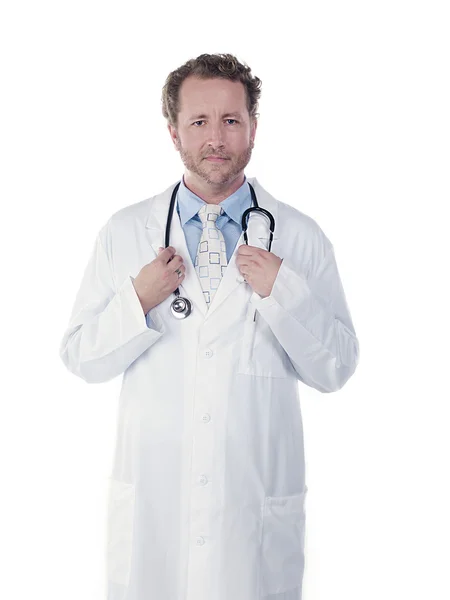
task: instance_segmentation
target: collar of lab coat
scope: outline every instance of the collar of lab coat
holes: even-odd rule
[[[197,309],[207,319],[239,285],[249,286],[243,280],[235,260],[238,247],[245,243],[243,233],[237,242],[222,279],[212,301],[209,310],[204,299],[202,288],[189,254],[184,233],[178,215],[174,209],[170,230],[169,243],[183,259],[186,268],[185,277],[180,287],[180,294],[190,299]],[[146,223],[150,243],[157,257],[159,247],[165,247],[165,231],[171,196],[177,181],[163,192],[149,199],[148,215]],[[248,219],[248,244],[268,249],[269,237],[269,221],[264,215],[257,213],[251,213]],[[254,188],[259,206],[268,210],[273,215],[275,222],[275,227],[272,244],[279,239],[277,231],[278,221],[278,201],[267,192],[259,183],[255,177],[246,179]],[[253,291],[252,296],[262,298],[259,294]]]

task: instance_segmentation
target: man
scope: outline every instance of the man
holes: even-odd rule
[[[340,280],[332,244],[314,220],[270,195],[255,179],[244,176],[255,140],[260,81],[232,55],[202,55],[169,74],[163,89],[163,111],[172,140],[186,168],[177,192],[174,184],[160,194],[117,211],[99,232],[59,352],[68,369],[88,382],[103,382],[123,373],[115,454],[109,489],[107,561],[108,600],[301,600],[304,567],[305,499],[307,491],[298,380],[324,393],[339,391],[355,371],[359,358],[359,346]],[[274,215],[275,230],[270,251],[267,218],[252,212],[248,225],[249,244],[244,243],[241,220],[243,212],[252,205],[250,185],[254,188],[259,205]],[[180,295],[191,301],[192,312],[184,318],[175,318],[171,308],[178,286]],[[178,199],[170,226],[170,245],[165,249],[165,230],[173,191]]]

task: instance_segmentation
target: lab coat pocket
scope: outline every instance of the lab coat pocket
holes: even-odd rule
[[[303,493],[279,497],[266,497],[263,510],[263,529],[261,555],[261,596],[280,593],[293,589],[302,585],[304,565],[305,517],[305,498],[307,491],[307,486]]]
[[[244,326],[241,349],[238,366],[238,373],[248,375],[264,377],[286,378],[289,374],[289,368],[287,364],[288,357],[287,356],[267,323],[251,304],[249,305]]]
[[[109,481],[107,527],[106,563],[107,569],[107,576],[109,580],[122,585],[128,585],[131,568],[131,562],[135,497],[135,485],[131,483],[127,483],[110,477]]]

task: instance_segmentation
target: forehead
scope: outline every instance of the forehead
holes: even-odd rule
[[[232,81],[225,79],[218,78],[212,79],[201,79],[196,77],[190,76],[181,84],[179,97],[180,105],[180,112],[187,113],[208,113],[208,110],[223,110],[229,112],[243,111],[246,107],[246,94],[244,85],[239,81]]]

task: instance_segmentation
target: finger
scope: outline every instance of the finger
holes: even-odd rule
[[[257,248],[244,243],[245,244],[241,244],[238,248],[238,252],[245,255],[250,255],[254,253]]]
[[[165,253],[165,260],[167,260],[167,263],[171,261],[173,258],[176,252],[175,248],[171,246],[168,246],[168,247],[164,249],[162,247],[158,247],[162,250],[161,254],[164,253]]]
[[[180,279],[185,276],[185,269],[182,264],[182,266],[181,266],[173,271],[172,275],[175,275],[177,279]]]

